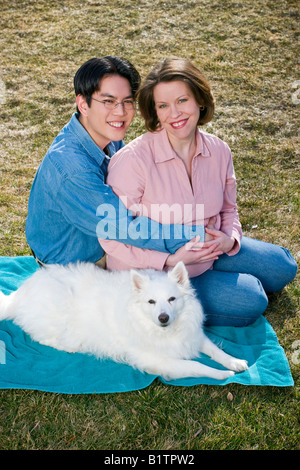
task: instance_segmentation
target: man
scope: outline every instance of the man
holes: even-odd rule
[[[75,74],[74,80],[77,108],[70,121],[62,130],[51,145],[38,170],[34,180],[29,199],[26,223],[26,238],[39,264],[65,264],[78,261],[87,261],[101,264],[105,254],[97,238],[112,238],[138,247],[173,253],[195,235],[195,227],[184,227],[183,238],[172,239],[169,235],[175,227],[163,226],[143,217],[143,236],[137,237],[135,232],[131,237],[128,228],[131,224],[139,225],[139,217],[134,219],[111,189],[105,182],[110,157],[124,145],[123,140],[135,114],[135,95],[140,83],[140,75],[131,63],[118,57],[108,56],[103,58],[93,58],[84,63]],[[110,230],[104,233],[105,224],[101,224],[108,213],[100,209],[113,207],[115,216],[109,219]],[[203,242],[204,234],[203,227],[198,226],[199,232]],[[122,224],[122,237],[119,231]]]

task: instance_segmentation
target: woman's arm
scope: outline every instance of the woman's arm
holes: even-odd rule
[[[223,204],[219,215],[220,217],[220,227],[218,231],[214,226],[214,222],[212,219],[205,229],[206,234],[210,237],[211,241],[205,242],[202,247],[207,248],[213,243],[219,242],[218,249],[231,256],[239,252],[242,235],[242,230],[239,218],[236,200],[236,191],[237,187],[235,174],[230,149],[229,152],[229,157],[227,169],[225,189],[224,190]]]

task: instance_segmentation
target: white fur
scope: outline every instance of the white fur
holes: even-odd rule
[[[124,362],[142,371],[161,376],[168,380],[179,378],[206,376],[222,380],[234,374],[232,371],[241,371],[247,369],[247,362],[228,355],[211,342],[204,333],[202,327],[204,318],[202,309],[190,284],[185,266],[181,261],[169,273],[159,272],[153,270],[108,272],[88,262],[65,266],[53,265],[40,269],[21,286],[18,290],[7,296],[0,292],[0,320],[11,319],[28,333],[36,341],[60,350],[93,354],[98,357],[107,357],[119,362]],[[190,359],[198,358],[201,352],[210,356],[229,370],[219,370],[211,368]],[[161,324],[160,318],[166,322]]]

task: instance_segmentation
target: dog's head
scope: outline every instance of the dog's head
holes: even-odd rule
[[[166,327],[172,324],[179,315],[183,308],[185,295],[192,290],[189,279],[188,274],[183,262],[179,262],[169,273],[153,271],[145,272],[131,270],[131,274],[132,288],[135,301],[143,311],[157,326]]]

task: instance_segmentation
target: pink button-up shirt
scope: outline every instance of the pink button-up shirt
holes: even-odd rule
[[[190,179],[183,162],[177,155],[170,144],[166,131],[162,130],[154,133],[148,132],[132,141],[112,157],[108,170],[107,182],[124,203],[134,214],[143,215],[164,224],[202,224],[206,226],[210,217],[215,217],[214,228],[234,237],[236,242],[233,248],[227,255],[233,255],[238,252],[242,235],[236,203],[236,182],[230,149],[227,144],[222,141],[216,136],[197,130],[197,140],[196,151],[192,161],[192,170]],[[99,240],[107,255],[107,268],[113,270],[137,268],[152,268],[160,270],[166,269],[165,262],[168,254],[130,246],[117,241]],[[186,266],[191,278],[198,275],[212,267],[213,261]]]

